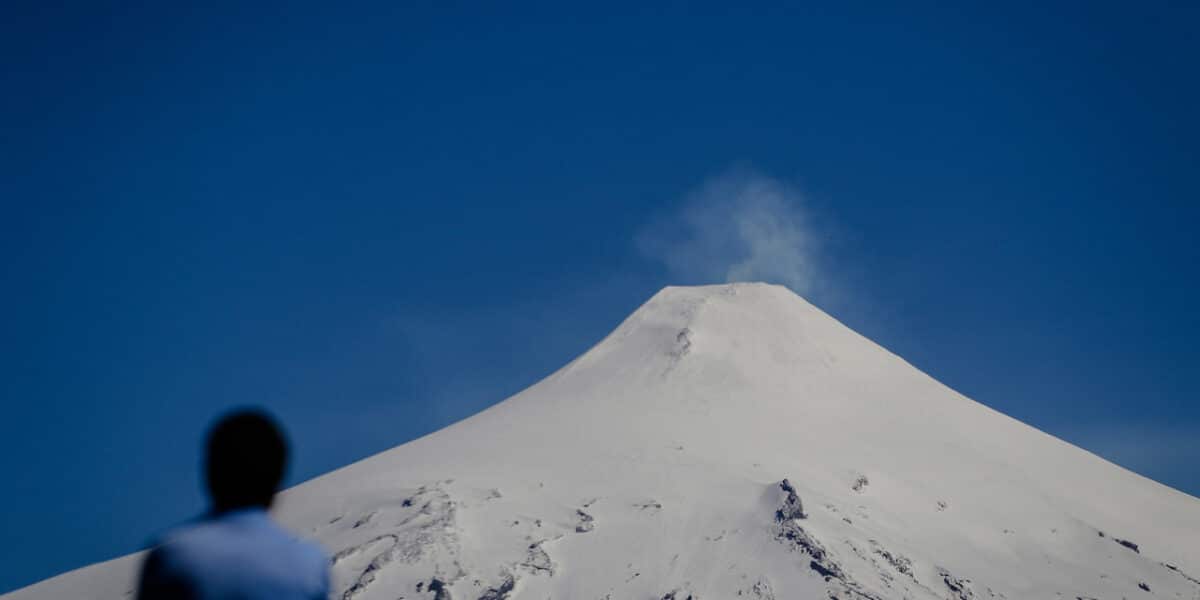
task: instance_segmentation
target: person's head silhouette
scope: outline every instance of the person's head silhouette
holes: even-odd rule
[[[231,412],[219,419],[210,431],[207,439],[205,476],[214,514],[242,508],[257,507],[268,508],[284,476],[288,452],[287,443],[281,430],[272,418],[263,411],[249,409]]]

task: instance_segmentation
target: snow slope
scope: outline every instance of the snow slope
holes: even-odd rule
[[[526,391],[450,427],[297,486],[283,493],[275,513],[290,528],[321,541],[334,557],[335,597],[349,599],[523,599],[942,598],[1167,598],[1200,599],[1200,501],[1123,469],[965,398],[829,317],[785,288],[761,284],[664,288],[593,349]],[[7,595],[5,599],[128,598],[139,557],[134,555],[65,574]]]

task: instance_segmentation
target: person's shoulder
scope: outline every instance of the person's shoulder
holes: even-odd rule
[[[226,555],[245,544],[247,537],[254,537],[254,531],[238,524],[228,515],[205,515],[171,528],[159,536],[154,545],[162,554],[178,559],[206,559]]]
[[[210,554],[209,548],[214,546],[211,540],[210,525],[205,521],[200,519],[176,526],[162,533],[152,540],[144,562],[143,570],[158,578],[167,578],[194,571],[197,565],[204,564],[206,555]]]
[[[275,538],[289,546],[294,554],[313,563],[323,564],[328,562],[328,557],[324,549],[317,543],[297,535],[272,518],[266,521],[273,531]]]
[[[151,546],[158,550],[171,549],[189,545],[211,535],[213,524],[207,519],[198,518],[175,526],[163,532],[151,541]]]
[[[198,520],[178,526],[164,533],[155,544],[157,551],[174,560],[193,561],[248,554],[265,560],[288,561],[295,565],[312,566],[323,566],[329,563],[328,555],[320,545],[296,535],[277,522],[264,511],[243,511]]]
[[[277,524],[278,528],[287,538],[294,547],[296,552],[307,560],[314,563],[323,564],[329,561],[328,555],[325,550],[321,545],[314,541],[301,537],[294,533]]]
[[[323,596],[328,595],[330,559],[325,549],[316,542],[300,537],[273,520],[271,524],[276,533],[276,542],[272,544],[276,551],[278,560],[286,560],[297,570],[296,575],[304,580],[316,595]]]
[[[296,538],[296,541],[300,548],[300,552],[304,555],[305,559],[313,565],[323,567],[328,565],[330,561],[329,556],[323,547],[315,542],[308,540]]]

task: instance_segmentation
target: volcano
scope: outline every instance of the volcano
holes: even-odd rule
[[[664,288],[597,345],[533,387],[449,427],[288,489],[279,498],[273,513],[285,526],[322,544],[333,558],[334,596],[346,600],[495,600],[504,599],[668,600],[836,598],[887,599],[1200,598],[1200,500],[1154,482],[964,397],[842,324],[783,287],[761,284]],[[122,599],[132,596],[140,553],[57,576],[5,596],[13,600],[75,598]]]

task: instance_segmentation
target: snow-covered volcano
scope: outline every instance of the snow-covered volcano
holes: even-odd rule
[[[1167,598],[1200,599],[1200,500],[1139,476],[963,397],[781,287],[755,283],[662,290],[591,350],[535,386],[460,423],[292,488],[282,495],[275,513],[287,526],[322,543],[334,557],[335,596],[347,599],[610,599],[859,598],[898,599]],[[131,594],[138,554],[54,577],[7,597],[123,599]]]

